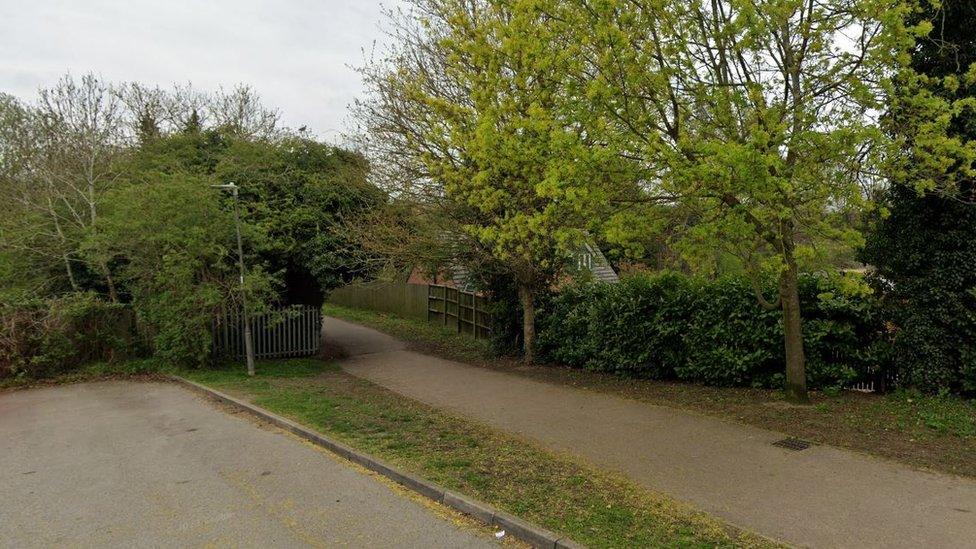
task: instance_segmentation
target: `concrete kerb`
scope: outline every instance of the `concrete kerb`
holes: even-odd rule
[[[472,498],[446,489],[434,483],[398,469],[387,463],[269,411],[179,376],[171,376],[172,380],[186,387],[223,403],[247,412],[308,441],[327,449],[341,457],[388,478],[415,492],[486,524],[499,527],[511,535],[535,547],[550,549],[583,547],[569,539],[525,521]]]

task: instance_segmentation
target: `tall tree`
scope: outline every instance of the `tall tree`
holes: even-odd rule
[[[359,216],[381,203],[384,197],[380,190],[366,181],[368,165],[362,155],[300,136],[290,136],[271,143],[230,137],[213,170],[213,176],[219,181],[236,181],[243,186],[242,197],[245,219],[262,227],[268,233],[269,243],[261,255],[284,277],[286,302],[308,304],[321,303],[326,292],[360,274],[365,267],[351,250],[356,248],[342,229],[346,219]]]
[[[590,112],[582,107],[582,93],[573,75],[580,73],[578,44],[560,21],[549,16],[536,1],[419,0],[413,5],[416,18],[401,19],[398,31],[399,48],[385,64],[375,65],[364,71],[373,96],[359,108],[374,146],[392,160],[405,191],[396,191],[442,208],[446,215],[455,219],[459,234],[444,237],[451,246],[467,239],[469,250],[480,250],[515,281],[522,310],[524,358],[531,363],[535,356],[535,302],[539,293],[549,288],[563,270],[565,259],[605,211],[611,183],[619,178],[618,157],[588,137]]]
[[[5,266],[0,275],[0,281],[8,288],[27,286],[37,290],[51,290],[57,288],[50,273],[72,274],[71,265],[59,240],[53,233],[46,205],[41,198],[44,190],[37,185],[24,185],[25,180],[30,177],[30,157],[32,152],[31,125],[31,114],[29,108],[12,96],[0,94],[0,209],[6,213],[0,219],[0,260]],[[70,283],[75,284],[72,277]]]
[[[86,74],[78,82],[70,76],[64,76],[54,88],[41,90],[37,113],[40,144],[37,169],[50,184],[51,190],[68,220],[83,233],[93,231],[98,218],[101,199],[115,180],[115,160],[124,148],[123,107],[113,87],[93,74]],[[118,297],[112,274],[107,264],[96,265],[105,280],[111,301],[117,301]]]
[[[278,126],[280,117],[279,110],[265,107],[261,100],[260,96],[251,86],[239,85],[228,92],[222,88],[210,98],[207,104],[215,126],[232,135],[247,139],[270,139],[276,136],[279,130]]]
[[[902,383],[931,391],[945,390],[976,392],[976,171],[973,163],[976,158],[976,43],[971,36],[976,23],[976,4],[963,0],[924,1],[912,17],[916,23],[931,26],[931,31],[918,41],[911,53],[911,64],[897,78],[892,103],[884,122],[901,149],[903,162],[892,172],[892,183],[883,200],[888,212],[869,235],[863,256],[866,261],[875,267],[896,332],[894,360]]]
[[[714,249],[724,249],[741,257],[755,275],[757,299],[764,307],[781,310],[785,339],[787,398],[797,402],[808,401],[797,276],[804,258],[816,253],[819,238],[858,238],[834,220],[844,211],[862,205],[861,184],[868,153],[883,138],[870,115],[879,108],[883,79],[908,33],[898,24],[904,12],[896,0],[632,0],[582,3],[583,9],[562,9],[565,18],[575,17],[595,72],[589,92],[617,122],[612,129],[630,137],[627,153],[641,164],[646,197],[694,210],[695,222],[683,242],[687,258],[715,257]],[[762,295],[758,274],[772,271],[778,282],[773,299]]]
[[[24,248],[24,239],[8,238],[5,242],[21,246],[24,253],[43,255],[56,248],[63,261],[66,275],[73,289],[79,289],[78,266],[84,266],[76,252],[82,238],[94,228],[99,215],[99,205],[104,194],[113,186],[116,179],[115,162],[124,149],[125,139],[122,104],[111,85],[90,74],[77,80],[69,75],[64,77],[53,87],[40,90],[38,104],[26,108],[24,117],[14,135],[22,163],[19,173],[4,190],[6,195],[36,222],[47,220],[41,227],[35,227],[39,235],[30,235],[34,244]],[[111,299],[117,300],[118,296],[111,270],[105,263],[91,266],[103,282]]]
[[[139,143],[145,144],[160,137],[165,130],[165,124],[167,120],[166,103],[168,98],[167,94],[159,87],[150,87],[135,83],[130,83],[119,87],[118,95],[124,103],[127,111],[127,123]]]

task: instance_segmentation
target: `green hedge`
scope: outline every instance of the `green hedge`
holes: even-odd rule
[[[634,276],[616,284],[591,284],[568,287],[545,304],[540,315],[539,348],[546,360],[585,369],[656,379],[677,379],[721,386],[782,387],[784,375],[784,351],[780,312],[761,309],[748,279],[726,278],[716,281],[706,281],[674,273]],[[827,277],[803,276],[800,284],[808,378],[811,387],[837,387],[874,375],[884,356],[884,328],[874,300]],[[766,295],[774,295],[771,286]]]
[[[126,359],[137,353],[138,343],[132,311],[126,305],[107,303],[92,293],[77,293],[43,300],[21,297],[14,299],[7,297],[0,301],[0,378],[15,376],[36,378],[45,377],[68,371],[91,362],[112,362]]]

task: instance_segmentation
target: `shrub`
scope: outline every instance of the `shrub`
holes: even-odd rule
[[[86,249],[95,262],[120,261],[119,279],[130,293],[141,331],[150,342],[155,356],[181,366],[202,366],[209,361],[211,354],[210,326],[214,315],[223,309],[240,306],[240,289],[236,250],[235,220],[231,208],[222,206],[220,195],[208,186],[211,181],[207,178],[183,174],[162,174],[149,177],[147,182],[117,189],[106,196],[100,230],[89,239]],[[274,278],[264,270],[260,259],[247,257],[248,269],[246,279],[250,309],[257,312],[275,293]],[[259,248],[266,237],[264,228],[248,224],[241,224],[242,237]]]
[[[892,215],[880,221],[869,236],[862,258],[876,267],[875,283],[883,292],[886,318],[895,329],[893,361],[901,384],[929,392],[944,390],[976,394],[976,260],[976,207],[962,200],[934,195],[918,196],[914,190],[895,186],[888,192],[886,203]]]
[[[724,386],[782,387],[784,372],[783,330],[779,311],[768,311],[759,306],[750,283],[742,278],[726,278],[716,281],[706,281],[672,273],[628,278],[616,285],[591,284],[565,288],[544,307],[540,321],[540,349],[547,360],[596,371],[609,372],[656,379],[677,379]],[[842,386],[869,375],[877,368],[884,348],[883,327],[874,301],[861,290],[824,276],[803,276],[800,290],[804,316],[804,336],[809,384],[813,387]]]
[[[783,377],[783,337],[779,312],[763,309],[758,303],[750,282],[736,278],[727,278],[711,283],[699,282],[693,303],[688,325],[683,328],[683,358],[674,365],[676,378],[723,386],[781,386]]]
[[[138,346],[132,312],[127,306],[105,302],[92,293],[76,293],[60,297],[42,300],[25,297],[5,300],[0,306],[0,377],[9,376],[44,377],[67,371],[91,362],[114,362],[125,359],[137,352]]]
[[[540,348],[549,360],[594,370],[658,378],[672,377],[675,363],[680,360],[682,329],[688,323],[688,313],[694,294],[692,281],[683,276],[670,274],[657,277],[632,277],[614,285],[596,283],[568,287],[543,310],[540,333]]]

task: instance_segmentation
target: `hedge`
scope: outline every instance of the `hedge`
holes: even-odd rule
[[[37,378],[50,376],[70,370],[91,362],[111,362],[124,359],[137,354],[139,343],[131,309],[126,305],[107,303],[92,293],[77,293],[43,300],[30,298],[4,299],[0,302],[0,377],[19,376]]]
[[[732,277],[708,281],[673,273],[634,276],[615,284],[587,284],[565,288],[542,307],[539,320],[539,349],[545,360],[585,369],[655,379],[676,379],[720,386],[782,387],[784,376],[783,334],[780,313],[760,308],[749,280]],[[812,388],[839,387],[876,375],[884,361],[887,337],[877,304],[869,295],[829,277],[808,275],[800,280],[801,303],[804,316],[804,343],[807,359],[808,384]],[[766,295],[774,295],[770,285]]]

